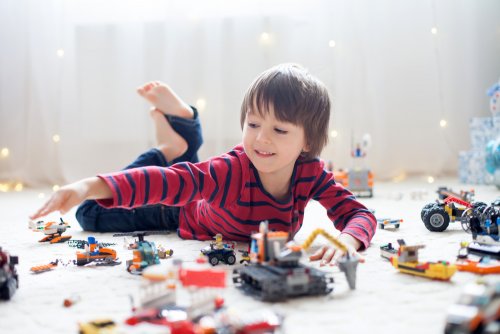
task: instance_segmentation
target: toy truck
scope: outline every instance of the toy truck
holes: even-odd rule
[[[299,263],[302,253],[302,249],[307,249],[317,235],[321,234],[346,254],[338,262],[339,267],[346,275],[351,290],[355,288],[356,274],[356,269],[359,259],[349,255],[346,246],[321,229],[316,229],[302,245],[286,245],[289,236],[287,232],[269,232],[267,222],[261,222],[260,227],[260,232],[252,235],[250,255],[251,261],[248,265],[234,270],[233,275],[233,281],[237,287],[265,301],[276,301],[283,300],[289,297],[295,297],[309,295],[325,295],[333,291],[333,278],[330,274]]]
[[[18,264],[18,257],[11,255],[5,251],[0,247],[0,299],[6,300],[10,300],[16,291],[19,286],[18,280],[18,276],[17,271],[15,266]]]
[[[450,222],[458,221],[462,223],[462,228],[467,231],[467,216],[476,211],[481,212],[487,205],[482,202],[477,202],[471,203],[450,195],[445,198],[443,202],[427,203],[421,211],[421,218],[424,224],[429,231],[437,232],[441,232],[446,230]]]

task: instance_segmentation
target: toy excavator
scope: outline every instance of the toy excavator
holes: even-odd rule
[[[355,290],[356,270],[359,259],[348,254],[346,246],[337,239],[321,229],[315,230],[302,245],[285,245],[290,235],[286,232],[268,232],[268,223],[263,221],[260,225],[260,232],[252,235],[250,258],[251,262],[246,266],[233,270],[233,282],[240,288],[267,301],[274,301],[283,300],[289,297],[295,297],[307,295],[325,295],[333,291],[332,285],[333,279],[330,274],[299,263],[303,250],[307,249],[312,243],[317,235],[321,234],[345,254],[338,262],[339,269],[345,273],[350,288]]]
[[[67,229],[71,227],[68,223],[64,222],[62,218],[60,218],[60,223],[52,222],[48,222],[46,223],[42,221],[34,222],[31,221],[29,224],[29,228],[35,232],[42,232],[47,236],[38,241],[40,242],[49,242],[52,244],[57,243],[61,243],[72,238],[69,235],[63,236],[62,235]]]

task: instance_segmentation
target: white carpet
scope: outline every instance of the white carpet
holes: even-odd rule
[[[262,303],[242,293],[230,285],[225,293],[226,304],[244,310],[253,310],[268,307],[280,311],[286,316],[282,333],[385,333],[389,332],[420,333],[441,333],[444,327],[447,308],[454,302],[465,284],[476,279],[475,274],[458,272],[450,282],[435,281],[399,273],[384,259],[380,257],[379,245],[402,238],[409,244],[423,243],[427,245],[420,253],[422,260],[454,260],[461,240],[469,241],[471,237],[463,231],[458,223],[452,223],[445,233],[430,233],[420,220],[420,211],[424,204],[436,199],[437,185],[447,185],[456,190],[470,189],[453,181],[430,184],[408,181],[399,183],[375,184],[375,198],[361,200],[380,217],[403,218],[404,222],[399,231],[387,230],[378,230],[369,249],[364,252],[367,262],[358,267],[356,291],[349,291],[344,275],[335,268],[327,269],[335,271],[335,291],[327,297],[308,297],[275,304]],[[50,272],[34,275],[29,270],[31,266],[50,262],[57,258],[74,259],[75,249],[63,244],[41,244],[36,241],[44,235],[30,231],[27,227],[29,214],[44,201],[37,196],[41,191],[26,190],[21,192],[0,193],[0,245],[12,254],[19,256],[20,287],[10,302],[0,302],[0,333],[74,333],[77,329],[77,323],[103,317],[113,319],[120,324],[120,331],[129,333],[150,332],[151,327],[131,328],[121,323],[130,313],[129,294],[136,292],[142,278],[128,273],[123,262],[131,257],[131,251],[122,248],[122,238],[114,238],[109,234],[94,234],[99,241],[119,243],[115,247],[123,264],[113,267],[59,267]],[[147,238],[174,250],[174,256],[188,262],[194,261],[199,254],[199,250],[208,243],[181,240],[175,235],[153,236]],[[337,235],[319,203],[312,203],[307,207],[304,227],[296,238],[301,241],[316,227],[322,227]],[[500,195],[496,188],[489,186],[475,186],[476,199],[489,203]],[[74,218],[73,212],[64,217],[72,226],[70,233],[74,239],[86,239],[88,234],[82,232]],[[63,300],[74,294],[80,295],[81,301],[70,308],[63,308]],[[316,246],[327,242],[320,237],[315,241]],[[412,199],[411,193],[423,195],[421,199]],[[233,268],[222,264],[230,273]],[[60,219],[56,214],[53,219]]]

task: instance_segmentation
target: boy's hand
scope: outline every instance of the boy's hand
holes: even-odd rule
[[[64,214],[72,208],[87,199],[93,199],[108,198],[112,197],[111,191],[105,183],[105,182],[95,176],[94,178],[85,179],[62,187],[51,195],[51,197],[46,201],[44,205],[33,214],[28,217],[33,220],[34,220],[40,217],[45,216],[54,211],[58,211],[62,214]]]
[[[343,251],[337,248],[332,245],[326,245],[321,247],[318,251],[309,257],[309,261],[314,261],[321,260],[320,266],[325,266],[326,264],[335,265],[339,258],[345,255]],[[350,255],[358,258],[360,262],[364,262],[364,259],[357,251],[361,245],[360,241],[348,234],[341,234],[338,238],[348,249]]]

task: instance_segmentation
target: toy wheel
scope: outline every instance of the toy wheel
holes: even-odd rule
[[[435,206],[429,209],[425,215],[423,220],[426,227],[429,231],[437,232],[441,232],[447,229],[450,219],[449,215],[444,211],[444,209],[439,206],[435,205]]]
[[[216,266],[219,262],[219,259],[215,256],[211,256],[210,258],[209,256],[209,261],[212,266]]]
[[[463,230],[467,233],[471,233],[471,219],[473,219],[473,210],[472,208],[468,208],[462,213],[461,222],[461,226]]]
[[[231,254],[227,256],[225,262],[229,265],[234,265],[234,264],[236,261],[236,257],[233,255]]]
[[[400,224],[396,224],[395,227],[396,228],[398,229],[400,226]]]
[[[384,229],[384,227],[385,229],[384,224],[379,224],[379,228],[382,229]]]
[[[421,219],[423,222],[425,214],[428,210],[429,209],[435,205],[435,203],[429,203],[425,205],[421,211]]]

